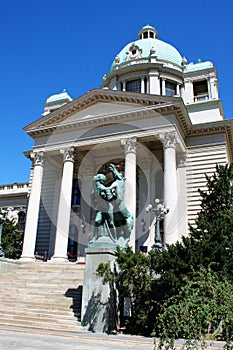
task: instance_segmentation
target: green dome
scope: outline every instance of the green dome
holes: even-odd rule
[[[152,56],[156,56],[158,61],[163,60],[161,61],[166,61],[172,63],[181,67],[182,65],[182,57],[176,48],[169,44],[161,40],[157,39],[157,31],[152,27],[148,25],[144,27],[140,30],[139,35],[140,39],[134,42],[127,44],[120,52],[116,57],[111,67],[111,72],[117,68],[121,68],[118,66],[128,61],[133,60],[148,58]],[[148,38],[145,37],[145,33],[147,33]]]
[[[68,94],[65,89],[60,93],[59,94],[55,94],[51,96],[48,99],[47,97],[46,103],[55,103],[55,102],[64,100],[68,101],[72,101],[72,99]]]

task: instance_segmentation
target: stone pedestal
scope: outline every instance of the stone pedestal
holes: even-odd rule
[[[103,332],[107,333],[116,329],[117,321],[117,298],[115,290],[109,283],[103,284],[102,279],[96,275],[96,270],[100,263],[109,263],[113,266],[115,259],[115,253],[113,249],[109,248],[102,248],[94,247],[86,249],[86,265],[84,275],[82,303],[82,326],[87,328],[87,330],[95,332]]]

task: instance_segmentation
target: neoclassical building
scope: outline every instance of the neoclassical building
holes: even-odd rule
[[[158,39],[158,32],[149,25],[141,29],[134,41],[127,44],[116,56],[111,66],[109,73],[104,76],[102,86],[72,100],[66,91],[49,97],[45,104],[43,116],[25,127],[26,133],[34,139],[34,148],[24,154],[32,160],[30,195],[28,205],[23,250],[21,260],[34,260],[35,252],[46,253],[49,259],[64,260],[85,254],[85,249],[93,235],[95,212],[90,196],[93,186],[93,176],[98,173],[105,173],[107,180],[106,185],[111,184],[112,178],[108,168],[109,163],[114,163],[125,178],[125,204],[134,216],[135,220],[129,243],[134,249],[146,251],[154,244],[155,235],[154,214],[146,211],[148,204],[154,206],[156,198],[169,210],[161,223],[161,243],[172,244],[188,233],[188,223],[194,224],[200,205],[199,188],[205,189],[205,174],[211,175],[215,170],[216,164],[224,164],[232,162],[233,150],[233,121],[224,119],[221,101],[218,96],[218,82],[215,67],[211,61],[190,63],[171,45]]]

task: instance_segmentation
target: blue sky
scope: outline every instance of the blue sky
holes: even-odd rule
[[[23,127],[40,117],[43,112],[43,104],[50,95],[61,92],[65,88],[73,99],[92,89],[101,86],[103,75],[107,73],[116,54],[128,43],[137,39],[137,34],[141,27],[148,24],[154,26],[158,30],[159,38],[175,46],[181,54],[187,58],[188,62],[195,62],[199,59],[212,61],[216,67],[219,81],[219,93],[223,103],[225,118],[233,118],[233,19],[233,2],[229,0],[215,1],[204,0],[188,1],[157,1],[153,0],[143,1],[119,1],[41,0],[2,0],[0,6],[0,36],[1,40],[0,69],[1,92],[0,96],[1,108],[1,131],[0,135],[1,159],[0,184],[28,181],[30,165],[30,161],[25,158],[23,151],[33,148],[33,140],[24,132]]]

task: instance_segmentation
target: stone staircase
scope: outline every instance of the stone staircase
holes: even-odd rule
[[[17,265],[17,267],[11,270],[0,277],[0,325],[20,326],[37,328],[70,331],[75,330],[77,331],[81,329],[81,325],[80,321],[81,315],[81,305],[83,277],[85,266],[72,263],[65,263],[43,262],[38,261],[34,262],[23,262]]]

